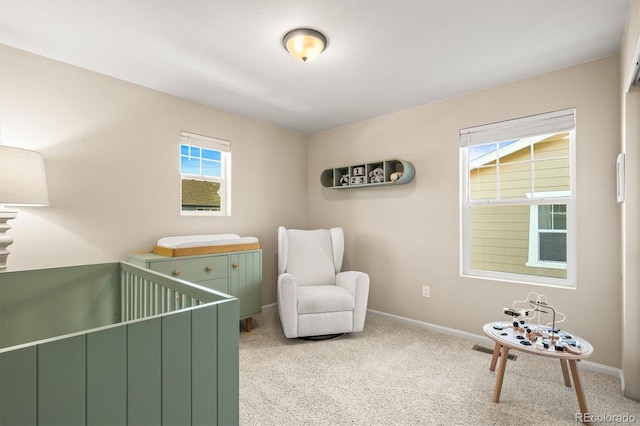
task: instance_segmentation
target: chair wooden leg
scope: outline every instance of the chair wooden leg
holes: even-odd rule
[[[252,329],[252,317],[247,317],[245,321],[246,321],[246,331],[247,333],[251,333]]]
[[[493,402],[498,403],[499,401],[501,390],[502,385],[507,362],[509,350],[509,348],[503,345],[500,350],[500,359],[494,392],[493,397]]]

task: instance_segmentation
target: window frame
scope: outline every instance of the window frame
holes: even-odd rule
[[[178,165],[180,177],[179,202],[181,216],[231,216],[231,142],[220,139],[184,131],[181,131],[180,143],[178,153]],[[184,179],[219,183],[219,187],[218,194],[220,198],[220,210],[184,210],[182,200],[182,182]],[[221,177],[203,175],[201,164],[199,174],[183,173],[182,168],[182,145],[192,146],[207,150],[215,151],[220,153],[220,157]],[[200,155],[200,161],[202,161],[202,152]]]
[[[576,274],[577,259],[576,224],[577,215],[576,208],[576,141],[575,108],[558,111],[460,130],[460,275],[464,277],[485,279],[523,284],[541,285],[576,289]],[[476,207],[503,206],[527,206],[531,208],[549,204],[562,204],[566,206],[567,233],[567,260],[562,269],[566,268],[566,278],[561,278],[510,272],[502,272],[471,268],[471,208]],[[552,133],[562,133],[569,132],[569,145],[570,189],[567,193],[535,192],[526,197],[513,199],[471,199],[469,148],[475,145],[480,145]],[[536,123],[559,118],[570,114],[572,127],[567,119],[557,125],[557,129],[549,131],[539,131]],[[469,139],[472,132],[486,132],[474,141]],[[538,265],[522,265],[559,269],[539,262]],[[531,240],[531,225],[529,231],[529,240]],[[527,257],[531,256],[530,249]]]

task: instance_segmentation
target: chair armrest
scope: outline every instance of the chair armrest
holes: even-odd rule
[[[347,289],[353,293],[355,298],[354,319],[353,332],[363,331],[368,301],[368,297],[370,282],[368,274],[356,271],[347,271],[336,274],[336,285]]]
[[[297,283],[295,278],[292,274],[284,273],[278,276],[277,285],[277,300],[279,313],[284,333],[287,338],[296,338],[298,334],[297,325],[298,325],[297,300]]]
[[[368,295],[369,285],[369,278],[368,274],[362,272],[354,271],[347,271],[336,274],[336,285],[343,287],[347,289],[357,296],[360,293],[364,292],[365,295]]]

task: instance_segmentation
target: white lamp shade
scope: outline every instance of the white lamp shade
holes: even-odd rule
[[[7,146],[0,146],[0,204],[31,206],[45,206],[49,204],[44,162],[43,156],[38,152]]]

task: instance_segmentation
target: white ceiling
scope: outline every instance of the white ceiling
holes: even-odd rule
[[[70,0],[18,1],[0,0],[0,43],[31,52],[231,112],[305,133],[314,133],[452,97],[618,53],[630,0],[207,0]],[[303,25],[323,31],[330,41],[327,49],[316,61],[304,63],[292,59],[280,44],[284,33]]]

